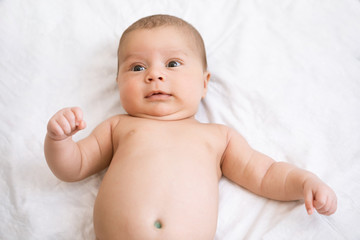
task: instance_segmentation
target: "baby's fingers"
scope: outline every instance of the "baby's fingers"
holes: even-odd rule
[[[73,109],[64,109],[64,111],[62,113],[62,117],[58,120],[60,125],[63,127],[65,134],[70,135],[74,130],[75,132],[76,126],[76,116],[72,110]]]
[[[304,197],[305,201],[306,208],[309,215],[313,214],[314,208],[315,208],[318,213],[326,215],[330,215],[334,213],[336,211],[337,205],[337,198],[335,193],[332,189],[322,182],[314,182],[312,187],[310,187],[304,191],[305,195]]]
[[[326,215],[330,215],[335,213],[337,209],[337,198],[336,198],[332,200],[330,204],[329,210],[324,214]]]
[[[62,140],[74,134],[78,131],[84,129],[86,126],[85,122],[83,121],[83,117],[81,109],[77,107],[73,107],[75,108],[66,108],[61,110],[54,115],[50,120],[48,126],[48,135],[55,140]]]
[[[337,207],[337,201],[336,197],[328,196],[322,196],[322,197],[315,199],[314,203],[315,207],[318,212],[319,213],[325,215],[330,215],[334,213],[336,211]]]
[[[84,120],[83,119],[83,114],[82,110],[78,107],[74,107],[72,108],[71,109],[71,110],[75,116],[75,132],[72,134],[74,134],[80,130],[84,129],[85,127],[86,129],[86,124]]]
[[[82,110],[78,107],[73,107],[70,109],[73,114],[74,114],[75,120],[75,126],[80,126],[83,121],[83,114]]]
[[[305,202],[305,206],[308,214],[311,215],[313,214],[314,210],[313,202],[314,198],[313,194],[311,190],[310,190],[306,192],[304,198]]]
[[[328,207],[327,200],[327,196],[317,196],[315,200],[314,201],[314,206],[317,211],[321,214],[322,214],[327,211],[328,211],[329,205]]]
[[[52,118],[51,120],[50,118],[47,128],[48,135],[52,138],[56,140],[60,140],[63,139],[65,134],[63,128],[60,124],[58,120],[56,118]]]
[[[84,120],[83,119],[83,115],[82,110],[78,107],[71,107],[73,108],[66,109],[65,113],[64,111],[64,116],[67,120],[69,124],[71,129],[70,132],[66,131],[66,134],[69,136],[73,135],[79,131],[80,130],[84,129],[86,126],[86,124]]]

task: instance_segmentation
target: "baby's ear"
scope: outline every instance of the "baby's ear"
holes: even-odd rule
[[[203,80],[204,86],[202,98],[205,98],[207,91],[208,87],[208,83],[209,83],[211,75],[210,72],[206,71],[205,71],[203,76]]]

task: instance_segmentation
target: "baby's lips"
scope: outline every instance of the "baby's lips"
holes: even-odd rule
[[[171,96],[171,94],[161,90],[156,90],[152,91],[145,96],[145,98],[149,98],[155,95],[167,95]]]

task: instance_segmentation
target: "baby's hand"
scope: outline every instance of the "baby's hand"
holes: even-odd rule
[[[336,211],[337,207],[337,198],[335,193],[332,189],[319,179],[314,177],[309,179],[305,181],[304,188],[304,194],[305,206],[309,215],[311,215],[314,211],[314,207],[318,213],[326,215],[331,215]]]
[[[86,123],[83,119],[83,114],[81,109],[77,107],[70,108],[66,108],[59,111],[49,120],[47,128],[47,134],[51,139],[59,141],[67,138],[73,135],[80,130],[84,129],[86,127]]]

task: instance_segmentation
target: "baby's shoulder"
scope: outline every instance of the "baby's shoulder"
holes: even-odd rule
[[[215,123],[201,123],[202,125],[214,130],[223,131],[228,131],[229,127],[226,126],[226,125]]]
[[[102,122],[110,125],[112,129],[115,129],[119,124],[120,123],[124,121],[126,121],[126,120],[129,116],[125,114],[118,114],[113,116],[112,116],[105,120],[106,121]]]
[[[205,123],[207,124],[202,123],[202,124],[205,129],[205,131],[207,131],[212,134],[218,135],[219,137],[223,137],[228,138],[228,137],[232,130],[231,128],[227,126],[222,124],[212,123]]]

